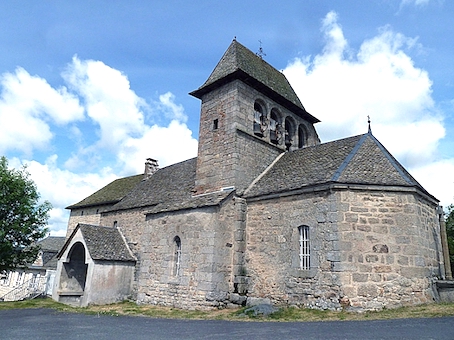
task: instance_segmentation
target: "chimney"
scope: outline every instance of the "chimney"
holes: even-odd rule
[[[157,160],[151,158],[147,158],[145,163],[144,180],[145,180],[149,178],[159,169],[159,166]]]

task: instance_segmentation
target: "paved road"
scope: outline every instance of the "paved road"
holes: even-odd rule
[[[274,322],[249,322],[207,321],[156,319],[141,317],[129,317],[97,316],[57,312],[50,309],[27,309],[19,310],[0,311],[0,339],[107,339],[111,340],[120,339],[124,340],[147,339],[275,339],[362,339],[454,339],[454,317],[426,319],[414,319],[375,321],[303,322],[278,323]]]

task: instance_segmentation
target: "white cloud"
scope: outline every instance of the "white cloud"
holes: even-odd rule
[[[46,200],[52,203],[53,207],[50,213],[49,225],[52,235],[60,235],[65,233],[69,216],[69,212],[64,208],[70,205],[78,202],[101,188],[118,177],[108,168],[103,169],[100,173],[83,173],[77,174],[57,167],[57,155],[52,155],[46,159],[44,165],[34,160],[20,160],[16,158],[9,160],[9,166],[16,168],[20,168],[24,163],[32,179],[35,183],[43,201]]]
[[[288,65],[284,72],[308,111],[322,121],[316,127],[323,142],[367,132],[367,116],[371,117],[373,133],[397,159],[412,171],[417,179],[422,178],[421,184],[428,184],[432,189],[431,193],[440,199],[447,196],[448,191],[454,192],[454,187],[431,185],[424,179],[447,173],[445,168],[451,161],[437,162],[437,151],[440,141],[445,135],[442,115],[436,108],[432,95],[432,83],[427,72],[415,66],[407,51],[419,48],[417,40],[392,31],[389,27],[381,28],[376,36],[363,42],[358,51],[351,50],[339,24],[336,13],[330,12],[324,19],[322,28],[326,41],[323,51],[314,57],[297,58]]]
[[[440,204],[446,208],[448,206],[454,203],[454,180],[453,176],[454,172],[454,159],[447,159],[443,160],[439,160],[416,168],[410,168],[411,173],[420,183],[426,190],[440,200]]]
[[[402,0],[401,4],[401,8],[402,7],[406,5],[409,5],[422,6],[426,5],[432,0]]]
[[[424,163],[431,159],[439,141],[445,133],[442,123],[442,118],[435,109],[431,93],[431,83],[427,72],[416,67],[410,57],[404,52],[404,48],[415,45],[415,41],[384,27],[376,37],[364,42],[356,54],[351,51],[338,23],[336,14],[329,13],[324,21],[323,29],[326,40],[326,46],[322,53],[312,58],[297,58],[283,71],[308,110],[323,122],[316,126],[321,138],[326,141],[367,132],[367,116],[371,116],[373,132],[387,148],[399,158]],[[416,153],[425,157],[412,157]],[[415,165],[409,162],[407,166]]]
[[[140,138],[131,138],[125,141],[121,147],[118,156],[124,164],[124,171],[127,173],[141,173],[144,169],[144,163],[147,157],[157,159],[160,166],[161,167],[191,158],[197,156],[197,141],[192,137],[192,133],[185,124],[181,123],[174,119],[167,127],[163,127],[155,125],[148,127],[146,133]]]
[[[177,120],[181,122],[187,122],[187,116],[185,115],[183,106],[175,103],[175,97],[172,93],[168,92],[158,97],[160,101],[158,105],[159,110],[165,114],[169,119],[173,119]]]
[[[82,61],[75,56],[63,76],[70,85],[82,98],[85,104],[88,115],[99,127],[99,141],[75,152],[71,158],[66,161],[65,165],[70,169],[102,162],[102,153],[109,152],[116,160],[116,168],[121,168],[120,174],[142,173],[146,157],[157,158],[161,166],[167,165],[193,157],[197,152],[197,140],[192,137],[192,133],[185,124],[187,117],[182,106],[175,102],[175,96],[169,92],[159,96],[159,101],[150,106],[131,89],[128,78],[119,71],[112,68],[99,61],[88,60]],[[154,114],[171,120],[167,126],[149,125],[145,122],[145,116],[144,111],[153,111]]]
[[[1,76],[0,81],[2,89],[0,100],[0,154],[4,154],[9,150],[19,151],[29,155],[36,149],[42,149],[48,146],[54,134],[51,130],[51,124],[61,125],[83,119],[83,109],[79,104],[78,98],[69,93],[65,87],[54,89],[43,79],[36,76],[32,76],[22,68],[17,68],[15,73],[6,73]]]
[[[126,76],[119,71],[106,65],[102,61],[86,60],[82,61],[74,56],[72,62],[68,67],[63,76],[73,90],[80,94],[84,101],[88,116],[100,127],[98,146],[115,152],[124,139],[130,136],[143,134],[144,128],[144,118],[141,110],[146,107],[145,101],[136,95],[130,88],[130,83]]]
[[[78,202],[104,186],[119,176],[135,174],[143,172],[145,159],[149,157],[157,159],[161,167],[196,156],[197,152],[197,141],[185,123],[187,119],[182,105],[178,104],[174,95],[169,92],[159,96],[159,101],[149,105],[132,90],[128,79],[125,75],[99,61],[82,60],[75,57],[62,75],[72,93],[64,87],[55,90],[42,78],[30,76],[25,70],[18,68],[15,74],[5,74],[2,78],[3,91],[0,100],[0,152],[13,148],[28,153],[26,159],[12,158],[9,163],[13,168],[25,164],[43,200],[51,201],[53,208],[50,213],[49,225],[52,235],[65,235],[69,213],[65,207]],[[62,145],[52,145],[51,142],[59,143],[52,136],[62,133],[58,129],[60,124],[69,124],[64,131],[74,143],[65,146],[71,155],[68,159],[59,159],[56,153],[48,156],[44,161],[30,160],[33,150],[46,147],[58,149]],[[152,125],[146,122],[144,113],[149,111],[163,123]],[[77,121],[83,119],[85,111],[88,117],[81,124]],[[60,168],[59,161],[64,163],[64,168]]]
[[[155,124],[151,126],[145,125],[143,134],[138,137],[132,137],[125,139],[119,148],[118,153],[118,158],[124,166],[124,172],[129,173],[133,172],[138,173],[142,172],[146,158],[152,158],[156,159],[161,167],[191,158],[196,156],[198,143],[196,139],[192,137],[192,132],[184,122],[188,119],[185,114],[182,106],[175,103],[175,96],[169,92],[159,97],[159,102],[155,104],[158,112],[172,119],[167,126],[159,126]]]

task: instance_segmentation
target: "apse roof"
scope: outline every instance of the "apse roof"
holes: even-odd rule
[[[286,153],[252,185],[245,191],[245,197],[253,197],[286,192],[299,189],[312,187],[317,185],[331,183],[388,186],[415,187],[424,193],[430,196],[427,192],[384,147],[370,132],[365,134],[342,139],[305,148]]]

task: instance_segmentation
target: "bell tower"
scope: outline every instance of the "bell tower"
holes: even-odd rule
[[[239,195],[283,152],[288,152],[311,145],[321,143],[313,125],[320,121],[307,112],[284,75],[234,39],[231,44],[207,80],[201,87],[190,94],[202,100],[201,108],[198,153],[195,188],[196,194],[203,194],[225,190],[236,190]]]

